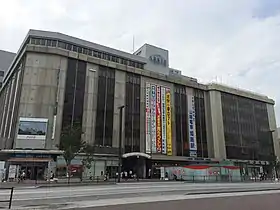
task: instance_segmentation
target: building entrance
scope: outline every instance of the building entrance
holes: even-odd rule
[[[129,176],[127,177],[132,177],[130,176],[135,175],[137,179],[138,178],[142,179],[147,177],[146,172],[146,162],[150,157],[150,156],[144,153],[140,153],[137,152],[133,153],[127,153],[123,155],[122,163],[122,172],[123,172]]]

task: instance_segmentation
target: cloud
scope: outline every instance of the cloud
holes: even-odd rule
[[[182,70],[185,75],[196,77],[203,82],[213,81],[217,77],[220,82],[262,93],[276,99],[276,111],[278,121],[280,124],[280,106],[277,102],[280,101],[279,83],[280,73],[279,69],[280,65],[280,4],[278,0],[230,0],[226,1],[222,0],[185,0],[156,0],[152,1],[146,0],[137,0],[133,1],[127,0],[86,0],[82,1],[68,0],[50,0],[43,4],[35,0],[3,0],[0,6],[0,30],[1,34],[0,49],[16,51],[30,28],[57,31],[112,47],[131,52],[133,35],[135,39],[135,48],[139,47],[146,42],[168,49],[170,53],[170,62],[171,66]]]

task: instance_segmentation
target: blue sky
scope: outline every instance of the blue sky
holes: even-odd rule
[[[49,0],[44,3],[34,0],[2,0],[0,4],[0,49],[16,51],[21,43],[29,28],[57,31],[130,52],[132,51],[132,37],[135,36],[135,48],[139,47],[144,43],[150,43],[168,49],[170,53],[170,65],[181,70],[185,75],[196,77],[202,82],[209,82],[217,80],[222,83],[264,94],[276,100],[277,122],[280,126],[280,91],[278,91],[280,87],[280,0],[156,0],[152,1],[146,0],[85,0],[81,1],[71,0]]]

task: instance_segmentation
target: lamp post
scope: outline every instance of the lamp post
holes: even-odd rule
[[[122,154],[122,125],[123,109],[126,107],[123,105],[117,108],[120,110],[119,115],[119,152],[118,156],[119,160],[118,165],[118,183],[120,183],[121,177],[121,170]]]

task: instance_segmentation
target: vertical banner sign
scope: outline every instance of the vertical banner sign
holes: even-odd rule
[[[156,145],[157,153],[161,153],[162,151],[162,141],[161,124],[161,87],[159,86],[157,86],[156,91]]]
[[[167,149],[167,155],[171,156],[172,154],[172,135],[171,118],[171,96],[170,89],[168,88],[166,88],[166,133]]]
[[[152,149],[152,153],[156,153],[156,87],[155,85],[151,85],[151,138],[152,146],[151,144]]]
[[[164,87],[161,87],[161,110],[162,116],[161,114],[162,120],[161,119],[162,125],[162,154],[166,154],[166,99],[165,95],[166,97],[166,92]]]
[[[189,143],[190,153],[190,157],[196,157],[197,155],[197,147],[196,136],[195,119],[195,111],[194,96],[190,95],[188,95],[188,116],[189,134]]]
[[[150,96],[151,91],[151,87],[149,83],[146,83],[146,94],[145,98],[146,104],[146,120],[145,118],[146,126],[146,153],[151,153],[151,118],[150,101],[151,97]]]

